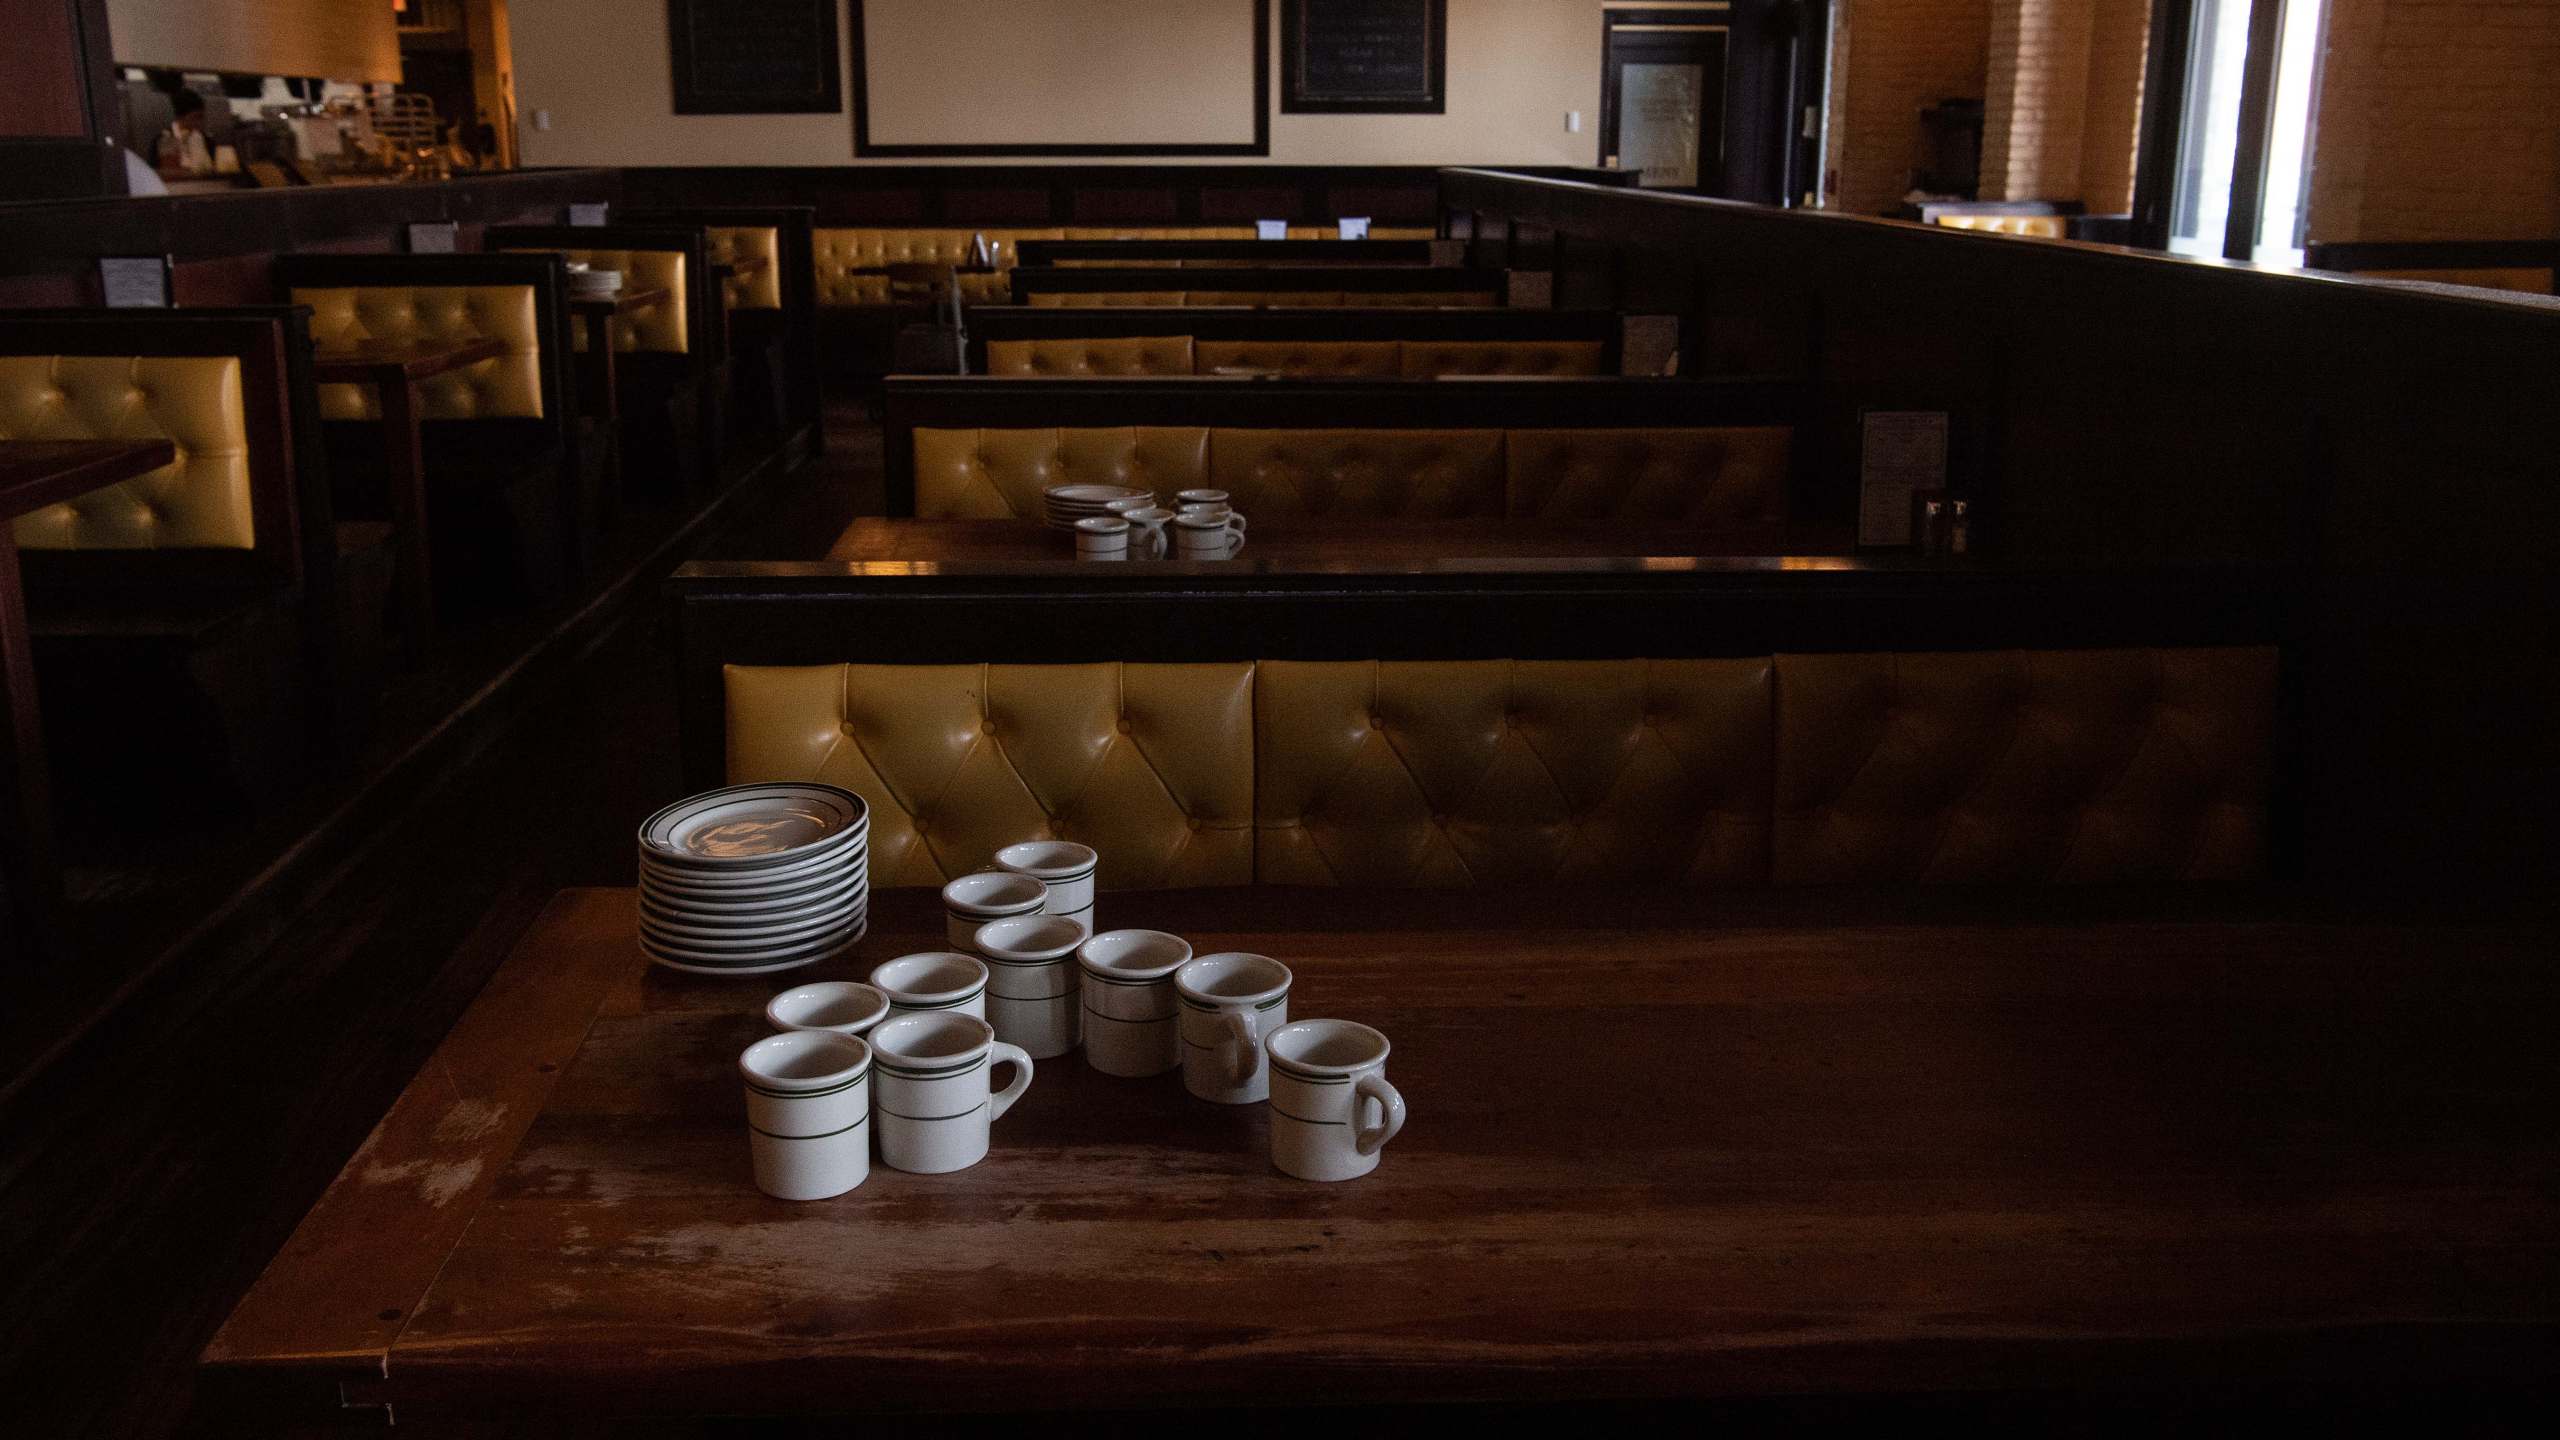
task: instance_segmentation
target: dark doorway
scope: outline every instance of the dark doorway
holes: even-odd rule
[[[1642,185],[1775,204],[1794,203],[1818,168],[1818,131],[1804,121],[1804,110],[1819,95],[1826,40],[1827,0],[1692,0],[1688,3],[1612,4],[1604,8],[1605,43],[1599,151],[1605,162],[1643,171]]]
[[[1724,193],[1724,109],[1729,28],[1722,11],[1685,8],[1656,10],[1608,10],[1601,131],[1601,154],[1625,169],[1641,169],[1643,187]]]

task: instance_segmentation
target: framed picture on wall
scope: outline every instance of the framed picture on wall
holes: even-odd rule
[[[673,110],[675,114],[836,113],[842,110],[842,64],[838,22],[840,0],[667,0],[669,48],[673,75]]]
[[[1446,0],[1282,0],[1282,112],[1287,113],[1446,113]]]

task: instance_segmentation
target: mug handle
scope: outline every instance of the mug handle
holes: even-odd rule
[[[1356,1152],[1362,1156],[1374,1155],[1400,1131],[1407,1117],[1407,1107],[1399,1091],[1381,1075],[1365,1075],[1354,1083],[1354,1127]],[[1381,1108],[1384,1123],[1374,1129],[1361,1128],[1358,1123],[1362,1099],[1376,1100]]]
[[[1225,1011],[1223,1023],[1226,1034],[1222,1043],[1226,1057],[1230,1084],[1240,1086],[1250,1080],[1259,1061],[1260,1042],[1255,1019],[1250,1011]]]
[[[1246,518],[1240,513],[1231,513],[1228,517],[1226,527],[1231,537],[1227,550],[1227,558],[1233,558],[1241,553],[1246,544]]]
[[[1156,560],[1165,558],[1169,549],[1169,540],[1165,526],[1160,523],[1143,527],[1146,554],[1144,558]]]
[[[990,1065],[1009,1062],[1016,1067],[1016,1076],[1006,1088],[993,1096],[989,1122],[1000,1119],[1027,1090],[1032,1082],[1034,1068],[1032,1058],[1019,1046],[997,1041],[990,1051]]]

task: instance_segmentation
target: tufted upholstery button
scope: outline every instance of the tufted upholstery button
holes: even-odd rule
[[[1133,727],[1129,719],[1125,715],[1119,718],[1116,727],[1118,733],[1124,735],[1131,735]]]
[[[981,733],[991,736],[997,733],[997,721],[990,717],[983,720],[981,726]]]
[[[1386,723],[1383,715],[1373,712],[1366,717],[1369,728],[1373,730],[1383,731]]]

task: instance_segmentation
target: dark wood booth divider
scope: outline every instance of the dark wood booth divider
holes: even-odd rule
[[[729,349],[742,361],[756,356],[751,368],[763,376],[739,375],[739,394],[761,384],[778,388],[782,401],[779,415],[785,439],[804,428],[811,450],[824,448],[813,233],[815,211],[807,206],[704,205],[678,208],[637,208],[616,212],[618,222],[644,226],[671,225],[702,228],[716,246],[725,233],[775,232],[772,281],[780,305],[737,304],[729,311]],[[742,288],[752,291],[767,277],[757,276]]]
[[[1737,360],[1812,378],[1820,472],[1854,474],[1859,413],[1866,408],[1944,410],[1953,418],[1952,483],[1974,502],[1976,541],[2012,564],[2256,562],[2301,572],[2303,704],[2324,719],[2307,754],[2311,869],[2483,892],[2534,883],[2560,865],[2560,780],[2548,697],[2560,691],[2551,537],[2560,532],[2560,307],[2104,247],[1455,170],[1442,177],[1447,233],[1471,240],[1471,262],[1551,269],[1558,303],[1682,313],[1697,374]],[[1853,490],[1801,497],[1820,514],[1844,523]]]
[[[1012,299],[1015,305],[1108,304],[1162,305],[1363,304],[1502,306],[1506,297],[1506,279],[1499,271],[1456,267],[1364,267],[1344,266],[1064,268],[1018,266],[1010,272]],[[1301,293],[1345,297],[1339,300],[1275,300],[1268,297]],[[1187,299],[1135,298],[1080,300],[1082,296],[1159,297],[1171,293]]]
[[[1172,427],[1323,431],[1490,431],[1768,428],[1800,433],[1808,394],[1799,382],[1777,379],[1696,381],[1565,378],[1553,379],[1328,380],[1195,378],[1146,379],[959,377],[891,377],[886,386],[884,430],[887,512],[895,517],[918,514],[917,431]],[[1786,506],[1815,483],[1803,466],[1803,445],[1787,446]],[[1764,548],[1777,549],[1786,537],[1772,532]]]
[[[1435,263],[1435,241],[1406,239],[1334,239],[1026,240],[1018,241],[1016,267],[1075,266],[1143,266],[1176,265],[1186,268],[1214,268],[1222,263],[1243,266],[1424,265]]]
[[[1450,342],[1565,341],[1599,343],[1601,373],[1614,375],[1620,370],[1622,326],[1615,312],[1591,309],[1567,310],[1461,307],[1327,307],[1248,309],[1233,307],[1129,307],[975,306],[969,310],[967,365],[971,374],[987,374],[989,343],[1188,335],[1197,341],[1340,342],[1446,341]]]

